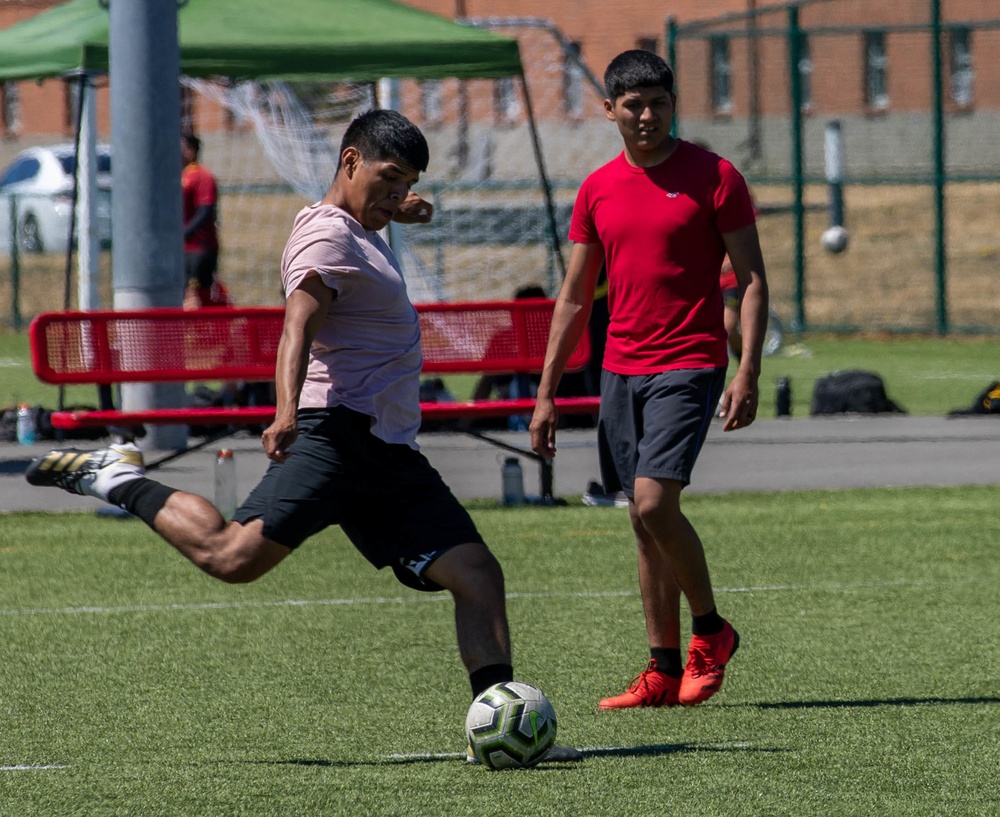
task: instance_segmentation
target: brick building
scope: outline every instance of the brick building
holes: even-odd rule
[[[563,74],[558,81],[538,82],[533,105],[536,118],[552,130],[602,118],[594,85],[610,58],[623,49],[637,47],[668,53],[667,13],[678,26],[675,50],[682,135],[699,135],[726,151],[749,140],[773,146],[775,155],[786,155],[790,104],[789,5],[771,0],[717,0],[709,6],[698,0],[676,0],[666,5],[626,0],[610,5],[603,0],[408,0],[406,4],[452,18],[527,18],[551,20],[557,35],[531,39],[525,27],[496,29],[518,37],[530,85],[542,64]],[[887,5],[858,0],[804,0],[798,4],[800,105],[809,127],[818,128],[829,116],[846,117],[879,167],[886,156],[900,155],[899,142],[884,138],[886,129],[927,131],[932,97],[931,39],[927,30],[931,0],[901,0]],[[987,57],[1000,48],[1000,13],[994,0],[941,0],[943,95],[953,134],[951,156],[959,167],[990,166],[1000,159],[988,150],[978,159],[982,138],[1000,119],[1000,63]],[[26,145],[66,141],[74,130],[76,91],[73,81],[49,80],[0,83],[0,164]],[[472,119],[499,127],[524,113],[511,82],[495,81],[461,88],[459,83],[411,83],[403,88],[404,112],[431,132],[455,117],[456,97],[461,95]],[[241,127],[206,100],[183,94],[181,102],[198,131]],[[1,0],[0,29],[59,4],[55,0]],[[110,132],[107,79],[97,93],[98,129],[104,139]],[[764,154],[749,157],[766,168],[774,164]],[[757,9],[756,23],[748,22],[747,11]]]

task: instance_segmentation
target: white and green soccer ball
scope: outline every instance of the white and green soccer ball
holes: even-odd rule
[[[491,769],[530,768],[539,762],[555,742],[557,728],[556,717],[551,703],[540,690],[528,684],[513,681],[493,685],[475,698],[469,710],[466,721],[466,730],[469,743],[477,759]]]

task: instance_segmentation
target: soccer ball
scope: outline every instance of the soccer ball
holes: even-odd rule
[[[539,762],[555,741],[557,725],[554,710],[547,698],[539,689],[521,682],[506,682],[493,685],[475,698],[467,715],[466,730],[469,743],[477,759],[491,769],[530,768]]]
[[[821,237],[821,243],[823,248],[828,252],[836,254],[843,252],[847,248],[849,241],[849,235],[846,229],[840,225],[834,225],[825,230]]]

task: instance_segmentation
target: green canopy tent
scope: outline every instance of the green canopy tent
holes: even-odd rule
[[[335,80],[374,81],[384,78],[438,79],[454,77],[464,79],[518,76],[522,82],[530,130],[545,203],[554,256],[561,270],[565,269],[558,238],[554,206],[516,40],[466,25],[389,0],[281,0],[280,5],[271,0],[189,0],[177,10],[181,74],[191,77],[224,77],[236,79]],[[108,0],[71,0],[0,32],[0,81],[76,75],[83,86],[89,76],[109,71],[109,23]]]
[[[190,0],[178,9],[181,72],[192,77],[271,78],[373,81],[385,77],[425,79],[442,78],[492,78],[521,75],[522,69],[516,40],[473,28],[388,0],[255,0]],[[0,32],[0,80],[39,78],[83,71],[106,72],[109,66],[109,24],[107,2],[96,0],[72,0]]]

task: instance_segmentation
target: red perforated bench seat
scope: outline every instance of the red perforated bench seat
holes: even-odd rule
[[[272,381],[283,319],[282,308],[253,307],[188,311],[177,309],[44,313],[33,319],[29,332],[33,369],[41,381],[55,385],[88,384],[106,385],[137,382]],[[514,301],[419,305],[425,373],[539,373],[542,368],[554,303],[546,298]],[[266,424],[274,417],[273,405],[231,408],[178,407],[131,410],[56,411],[51,416],[55,428],[176,424],[233,426]],[[527,399],[421,403],[425,418],[439,420],[531,414],[535,401]],[[575,397],[557,400],[560,411],[568,414],[597,413],[599,397]],[[568,371],[583,369],[590,356],[589,342],[585,336],[569,361]]]

